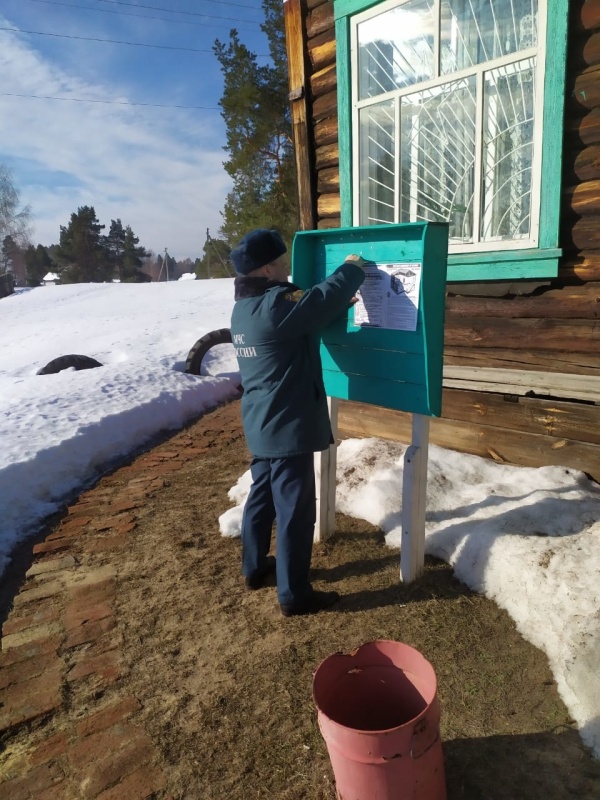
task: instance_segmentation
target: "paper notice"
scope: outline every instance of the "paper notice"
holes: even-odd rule
[[[417,314],[419,306],[419,300],[422,264],[416,261],[415,263],[400,263],[370,264],[365,267],[365,280],[357,293],[358,301],[354,307],[354,320],[356,325],[409,331],[415,331],[417,327]]]

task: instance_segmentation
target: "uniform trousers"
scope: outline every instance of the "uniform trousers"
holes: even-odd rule
[[[244,508],[242,524],[242,572],[246,577],[261,573],[270,549],[273,523],[276,523],[276,571],[278,600],[281,605],[302,604],[312,593],[309,575],[316,517],[314,454],[308,453],[284,458],[253,458],[251,465],[252,485]]]

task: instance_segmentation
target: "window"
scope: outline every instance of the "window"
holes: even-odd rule
[[[429,220],[449,222],[450,243],[449,280],[555,276],[558,266],[558,230],[566,36],[567,0],[553,0],[550,13],[547,0],[396,0],[376,4],[350,0],[335,0],[343,224],[366,225]],[[552,42],[551,58],[546,59],[546,41]]]

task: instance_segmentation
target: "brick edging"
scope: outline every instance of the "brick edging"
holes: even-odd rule
[[[121,656],[121,638],[116,632],[115,599],[119,588],[115,557],[128,546],[129,537],[135,535],[139,510],[147,499],[165,487],[169,476],[228,436],[213,415],[206,416],[207,425],[201,432],[201,444],[186,431],[103,479],[70,506],[57,528],[32,549],[36,557],[13,603],[13,608],[3,626],[0,659],[0,742],[6,746],[0,766],[0,789],[12,800],[55,800],[60,797],[95,798],[102,800],[133,800],[163,793],[167,778],[160,766],[160,754],[134,716],[141,708],[141,700],[126,693],[122,686],[128,668]],[[85,702],[88,713],[77,717],[71,712],[74,696]]]

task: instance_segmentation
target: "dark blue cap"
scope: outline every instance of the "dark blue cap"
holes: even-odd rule
[[[229,254],[238,275],[245,275],[261,267],[274,261],[287,251],[286,245],[278,232],[274,230],[264,229],[255,229],[245,235]]]

